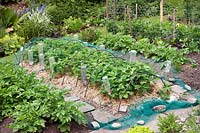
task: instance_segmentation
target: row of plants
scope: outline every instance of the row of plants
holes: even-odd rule
[[[44,39],[43,42],[45,43],[44,50],[45,55],[45,59],[47,66],[45,67],[49,68],[49,62],[48,64],[49,57],[55,57],[56,62],[54,67],[54,71],[58,73],[64,74],[66,73],[75,75],[81,77],[81,66],[86,63],[87,67],[87,77],[88,81],[92,84],[101,86],[101,91],[103,94],[107,94],[112,98],[127,98],[131,95],[137,95],[145,93],[150,91],[150,83],[154,78],[154,73],[152,69],[147,65],[139,62],[131,63],[126,61],[122,59],[119,59],[115,57],[110,53],[92,48],[86,48],[83,44],[79,42],[75,42],[63,39]],[[102,79],[105,75],[108,77],[110,84],[110,89],[109,92],[103,84]],[[35,61],[37,62],[38,56],[38,46],[36,45],[31,48],[33,50],[34,54]]]
[[[61,132],[70,132],[70,123],[75,120],[78,124],[83,124],[87,122],[83,113],[79,111],[80,104],[70,101],[64,102],[64,94],[66,94],[66,91],[62,91],[53,87],[50,91],[50,87],[42,82],[36,78],[34,74],[29,74],[22,68],[13,65],[13,64],[6,62],[0,62],[0,102],[1,100],[0,109],[0,118],[10,117],[14,119],[14,121],[9,127],[13,129],[13,133],[17,131],[21,133],[34,132],[41,132],[45,127],[48,122],[54,122],[58,123],[58,127]]]
[[[108,21],[106,24],[106,26],[109,32],[111,32],[115,34],[120,32],[126,35],[128,34],[132,34],[132,35],[135,39],[148,38],[152,41],[157,38],[163,39],[162,40],[166,43],[172,45],[178,46],[180,48],[188,47],[191,48],[195,45],[196,47],[190,50],[194,50],[200,46],[200,42],[199,38],[200,34],[199,35],[200,27],[198,26],[188,26],[183,24],[179,24],[179,22],[176,26],[175,38],[174,39],[172,35],[173,33],[173,24],[170,22],[163,22],[161,26],[159,22],[151,22],[147,20],[141,20],[143,19],[140,20],[133,20],[131,23],[131,24],[128,22],[116,21]],[[130,32],[130,27],[131,25],[132,33],[130,33]]]
[[[144,55],[147,58],[151,58],[155,61],[157,62],[162,61],[171,60],[175,66],[177,66],[181,65],[190,61],[190,59],[189,59],[185,56],[189,51],[188,49],[184,49],[176,50],[178,49],[170,46],[172,45],[168,45],[161,40],[156,38],[152,44],[149,39],[145,38],[141,39],[137,41],[134,39],[129,35],[124,35],[120,33],[115,34],[109,33],[104,29],[105,30],[95,30],[91,28],[81,32],[80,34],[80,38],[85,41],[89,41],[94,44],[99,45],[104,45],[108,48],[113,50],[126,51],[135,50],[140,53]]]

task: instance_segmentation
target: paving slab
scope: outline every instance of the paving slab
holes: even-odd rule
[[[80,98],[75,96],[65,96],[64,99],[66,101],[76,101],[80,100]]]
[[[87,103],[82,101],[78,101],[78,102],[84,105],[79,108],[81,112],[85,113],[90,112],[95,110],[95,107]]]
[[[173,85],[172,87],[171,85],[171,91],[179,95],[180,96],[184,94],[184,93],[188,91],[182,88],[182,87],[177,85]]]
[[[101,110],[96,110],[92,112],[91,112],[93,116],[93,118],[97,121],[101,123],[106,123],[115,119],[116,119],[116,117],[109,113]]]

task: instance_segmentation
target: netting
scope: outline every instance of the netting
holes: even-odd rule
[[[129,111],[126,116],[125,116],[121,118],[108,121],[104,123],[100,123],[100,128],[104,128],[112,130],[121,129],[131,127],[132,127],[135,123],[136,125],[138,120],[142,120],[146,123],[153,119],[160,112],[157,112],[152,108],[158,105],[165,105],[166,107],[166,111],[171,110],[185,108],[193,106],[197,106],[198,102],[192,103],[191,103],[184,101],[179,100],[175,101],[168,102],[164,100],[160,99],[147,99],[145,100],[137,103],[137,104],[129,106]],[[165,70],[161,69],[161,67],[163,64],[163,62],[154,62],[153,60],[145,58],[141,55],[139,53],[136,57],[136,60],[146,63],[147,63],[153,67],[158,74],[159,75],[154,75],[157,77],[163,80],[171,81],[170,80],[170,78],[174,78],[173,84],[179,85],[180,86],[187,90],[186,85],[178,76],[172,66],[172,70],[167,73],[166,74]],[[114,57],[119,58],[126,60],[130,60],[130,56],[129,52],[113,51],[109,49],[105,49],[101,46],[99,46],[71,38],[58,38],[61,40],[68,42],[72,41],[74,42],[78,42],[82,43],[85,47],[92,48],[99,50],[102,50],[111,53]],[[22,58],[23,60],[24,52],[25,51],[29,49],[34,45],[45,40],[45,38],[33,38],[17,53],[15,55],[16,64],[20,64],[21,60]],[[200,100],[200,95],[199,91],[191,90],[187,92],[189,93],[195,97],[198,101]],[[120,123],[120,126],[116,128],[111,124],[116,123]],[[93,120],[91,119],[90,118],[89,123]]]

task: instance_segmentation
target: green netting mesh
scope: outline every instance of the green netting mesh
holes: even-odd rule
[[[185,108],[193,106],[195,106],[199,103],[191,104],[185,101],[173,101],[169,103],[167,101],[160,99],[147,99],[143,101],[129,107],[129,111],[127,115],[121,118],[109,121],[104,123],[100,123],[100,128],[104,128],[112,130],[121,129],[131,127],[135,124],[136,124],[138,120],[144,120],[145,122],[146,123],[154,118],[159,113],[154,111],[152,108],[157,105],[166,105],[167,112],[169,110]],[[144,58],[142,55],[138,54],[136,59],[142,62],[150,64],[158,73],[160,79],[169,80],[169,76],[175,78],[174,84],[176,84],[186,89],[185,86],[186,85],[182,80],[178,78],[177,74],[173,68],[166,76],[165,72],[164,74],[160,68],[162,64],[162,62],[154,62],[153,60]],[[23,58],[23,50],[29,48],[38,42],[42,41],[46,38],[33,38],[26,45],[25,44],[23,49],[22,50],[15,54],[16,65],[20,63],[20,59]],[[113,51],[109,49],[104,49],[104,51],[106,51],[113,54],[114,56],[118,58],[122,58],[128,60],[129,56],[128,52],[114,51]],[[75,41],[80,42],[85,46],[91,48],[95,48],[99,50],[103,50],[99,46],[84,42],[80,40],[76,40],[71,38],[58,38],[67,42],[71,41]],[[191,91],[187,91],[191,94],[196,98],[197,98],[199,102],[200,98],[200,94],[198,91],[192,90]],[[113,128],[112,125],[114,122],[118,122],[122,125],[121,126],[117,128]]]

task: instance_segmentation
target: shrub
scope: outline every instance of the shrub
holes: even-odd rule
[[[28,40],[33,37],[50,36],[52,35],[53,31],[53,26],[49,17],[43,10],[32,10],[23,15],[19,20],[16,27],[15,27],[17,34],[23,37],[27,40]]]
[[[149,129],[151,128],[143,126],[136,126],[138,125],[134,126],[134,128],[130,128],[127,132],[124,133],[153,133],[155,132]]]
[[[64,19],[64,29],[65,31],[66,29],[67,33],[74,33],[79,32],[84,25],[83,21],[79,18],[75,19],[77,18],[69,17],[68,19]]]
[[[2,49],[5,55],[10,55],[16,52],[24,43],[24,38],[20,37],[15,34],[13,35],[7,35],[0,39],[0,49]]]
[[[163,117],[159,116],[158,121],[158,123],[159,131],[163,133],[179,133],[182,129],[183,125],[178,123],[178,122],[175,121],[178,120],[178,116],[176,116],[172,113],[171,113],[169,114],[167,115],[169,116]]]
[[[6,35],[5,28],[4,27],[0,27],[0,38],[4,37]]]
[[[5,27],[5,28],[9,27],[13,25],[17,22],[18,18],[16,14],[15,16],[13,9],[10,8],[0,7],[0,27]]]
[[[85,41],[89,42],[93,42],[97,40],[98,36],[97,37],[97,33],[96,33],[94,28],[91,28],[87,29],[81,32],[80,34],[80,38]]]

